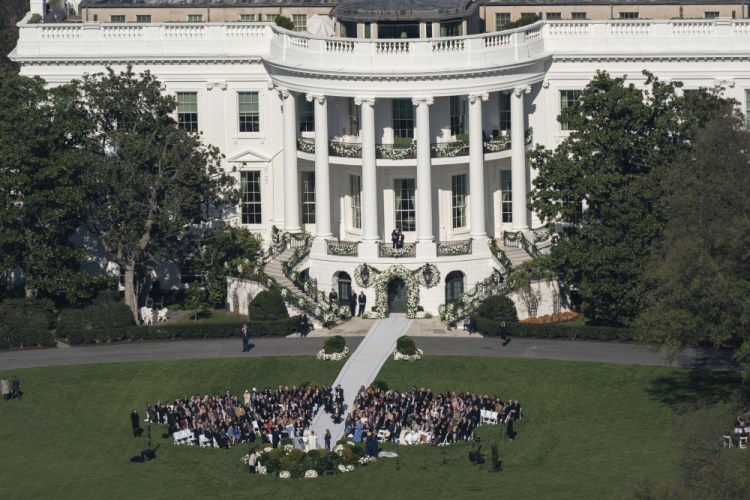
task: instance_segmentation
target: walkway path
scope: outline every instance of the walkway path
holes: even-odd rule
[[[345,414],[352,405],[356,394],[361,386],[369,386],[374,380],[384,363],[395,348],[397,339],[406,333],[412,322],[403,315],[392,314],[390,318],[375,321],[368,333],[358,347],[349,357],[335,381],[333,386],[341,385],[344,392],[344,402]],[[312,429],[318,439],[320,445],[327,429],[331,431],[333,444],[342,437],[344,428],[343,418],[339,424],[334,424],[330,415],[323,411],[319,411],[312,423]]]

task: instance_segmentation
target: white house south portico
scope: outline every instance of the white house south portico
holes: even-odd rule
[[[600,68],[640,84],[644,68],[661,78],[683,81],[688,89],[724,82],[725,94],[744,103],[750,86],[750,21],[739,20],[548,21],[504,31],[481,33],[480,10],[475,2],[452,0],[402,0],[394,10],[386,0],[343,1],[332,10],[336,36],[320,36],[258,22],[128,23],[21,23],[19,44],[11,57],[20,64],[22,74],[42,76],[53,86],[111,66],[118,70],[131,63],[136,71],[151,70],[178,99],[177,122],[197,132],[226,155],[225,167],[236,176],[243,197],[232,217],[233,222],[270,240],[273,227],[313,239],[308,253],[292,267],[316,280],[318,290],[366,291],[369,306],[388,299],[388,280],[404,282],[407,298],[435,315],[439,306],[495,278],[503,267],[488,243],[511,244],[505,233],[523,232],[530,241],[541,222],[526,206],[534,172],[528,165],[527,152],[532,142],[554,148],[569,132],[556,118]],[[405,247],[394,250],[389,234],[397,227],[405,233]],[[370,280],[361,280],[364,263],[370,271]]]

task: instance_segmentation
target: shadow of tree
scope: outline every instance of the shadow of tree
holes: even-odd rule
[[[696,370],[679,371],[654,379],[646,391],[651,397],[676,408],[686,404],[701,402],[712,404],[737,398],[746,399],[748,395],[748,386],[743,385],[739,372],[733,371],[710,371],[694,369]]]

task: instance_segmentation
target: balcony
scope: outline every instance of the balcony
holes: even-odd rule
[[[393,248],[393,243],[378,242],[378,256],[382,258],[400,258],[404,257],[411,258],[416,257],[416,243],[405,243],[402,248]]]
[[[387,160],[393,160],[416,159],[416,141],[408,145],[376,144],[376,159]],[[451,158],[469,156],[469,145],[467,141],[450,141],[450,142],[430,143],[430,158]],[[329,141],[329,156],[343,158],[362,158],[362,144],[357,142],[335,141]],[[503,136],[483,141],[483,153],[495,153],[509,150],[511,146],[511,141]],[[298,151],[310,154],[315,154],[315,138],[304,137],[298,136],[297,141]],[[531,143],[527,138],[527,144]]]
[[[467,240],[445,241],[438,241],[436,245],[437,247],[437,256],[440,257],[447,256],[472,255],[472,239]]]

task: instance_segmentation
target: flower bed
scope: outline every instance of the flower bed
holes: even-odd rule
[[[249,464],[250,454],[254,452],[257,458],[256,473],[263,475],[274,475],[281,479],[316,478],[326,474],[353,472],[357,465],[365,466],[376,461],[374,457],[365,457],[363,448],[350,442],[345,442],[337,445],[331,452],[317,449],[311,450],[306,453],[289,445],[273,449],[271,444],[266,443],[260,445],[256,448],[252,444],[249,453],[241,459],[244,463]]]
[[[396,348],[393,353],[393,359],[396,360],[414,361],[419,360],[423,357],[423,352],[421,349],[417,348],[415,353],[413,355],[409,355],[400,353]]]
[[[558,314],[546,315],[538,317],[531,317],[520,320],[520,323],[535,324],[552,324],[566,322],[573,320],[579,317],[579,314],[573,311],[568,311]]]
[[[345,359],[349,352],[349,348],[346,346],[342,352],[326,353],[324,348],[317,353],[316,358],[320,360],[324,360],[339,361]]]

